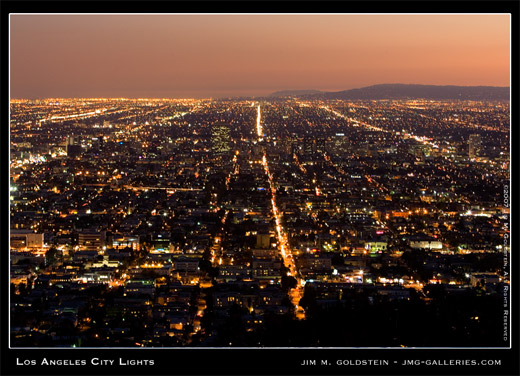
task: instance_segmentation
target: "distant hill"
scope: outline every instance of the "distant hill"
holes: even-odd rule
[[[296,96],[311,95],[323,93],[322,91],[316,90],[286,90],[282,91],[278,91],[268,95],[270,96],[268,97],[277,97],[292,96]]]
[[[293,93],[284,95],[291,96],[300,96],[308,98],[340,99],[353,100],[403,99],[420,99],[443,100],[509,100],[510,96],[510,91],[509,87],[480,86],[455,86],[451,85],[447,86],[407,84],[381,84],[366,87],[335,92],[301,93],[297,94],[298,90],[292,91],[276,92],[279,93]]]

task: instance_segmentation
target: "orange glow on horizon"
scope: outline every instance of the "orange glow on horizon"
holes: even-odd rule
[[[404,15],[336,15],[10,15],[11,71],[11,98],[79,97],[156,98],[202,98],[239,95],[265,95],[277,90],[297,89],[342,90],[384,83],[510,86],[510,16],[506,14]]]

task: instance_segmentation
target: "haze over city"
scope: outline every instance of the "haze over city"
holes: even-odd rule
[[[384,83],[412,83],[416,84],[510,86],[510,16],[505,14],[481,15],[210,15],[36,15],[13,14],[10,18],[10,86],[12,98],[86,97],[167,98],[197,98],[266,95],[278,90],[305,89],[336,91]]]

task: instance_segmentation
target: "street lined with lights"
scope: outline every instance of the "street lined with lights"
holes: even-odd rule
[[[282,256],[284,264],[288,269],[287,276],[292,277],[296,279],[296,287],[292,289],[289,293],[292,303],[296,309],[295,314],[298,319],[305,319],[305,314],[303,308],[299,304],[303,294],[302,292],[305,281],[301,279],[297,270],[288,240],[288,237],[282,225],[282,215],[276,203],[276,182],[273,181],[273,176],[269,169],[267,154],[264,147],[262,159],[262,163],[269,182],[271,197],[271,202],[273,214],[275,220],[276,232],[280,253]],[[262,134],[261,118],[260,105],[258,106],[257,127],[258,137],[260,138]]]

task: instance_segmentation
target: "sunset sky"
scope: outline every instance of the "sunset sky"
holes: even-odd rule
[[[193,97],[197,98],[248,95],[257,96],[288,89],[313,89],[335,91],[383,83],[416,83],[421,84],[510,86],[510,15],[20,15],[10,15],[10,86],[12,98],[79,97],[153,97],[170,98]]]

